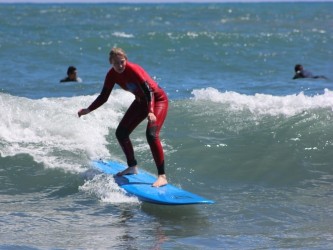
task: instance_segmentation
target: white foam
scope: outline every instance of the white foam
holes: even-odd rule
[[[307,96],[302,92],[297,94],[282,96],[276,96],[265,94],[246,95],[230,91],[220,92],[216,89],[210,87],[202,89],[194,90],[191,93],[195,96],[191,99],[198,100],[202,100],[225,104],[233,111],[242,111],[247,110],[256,115],[266,115],[277,116],[279,115],[292,116],[303,112],[309,110],[321,108],[327,108],[333,110],[333,91],[325,89],[324,95]]]
[[[0,153],[2,157],[20,154],[28,154],[32,156],[35,161],[44,163],[45,167],[56,168],[62,168],[67,171],[75,171],[81,172],[85,170],[82,166],[87,165],[89,159],[104,158],[109,158],[110,154],[107,149],[107,145],[106,136],[109,132],[109,128],[115,128],[123,114],[125,108],[131,103],[134,98],[130,93],[115,90],[110,97],[108,102],[97,110],[79,119],[77,113],[79,109],[86,107],[95,99],[97,95],[91,96],[84,96],[68,98],[46,98],[34,100],[26,98],[13,96],[5,94],[0,94],[0,117],[1,121],[0,126]]]
[[[113,32],[112,35],[117,37],[128,38],[132,38],[135,36],[132,34],[128,34],[124,32]]]
[[[91,180],[87,180],[83,185],[79,187],[79,190],[83,191],[91,195],[95,195],[97,197],[103,202],[118,204],[121,203],[140,203],[136,197],[126,195],[126,192],[117,185],[114,180],[113,176],[102,174],[94,176]]]

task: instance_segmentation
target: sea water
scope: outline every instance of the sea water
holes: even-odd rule
[[[312,249],[333,249],[333,76],[332,71],[333,3],[322,3],[278,3],[122,4],[0,4],[0,249]],[[101,91],[105,75],[109,69],[108,54],[114,45],[125,49],[130,60],[141,65],[166,91],[170,99],[170,110],[160,136],[165,150],[167,177],[172,184],[216,201],[214,205],[182,206],[160,206],[140,202],[134,197],[128,197],[115,183],[112,177],[91,170],[91,160],[102,158],[126,162],[114,134],[116,127],[133,98],[131,94],[116,88],[105,105],[86,116],[78,118],[77,111],[89,105]],[[156,170],[145,136],[145,122],[131,136],[140,167],[156,175]],[[297,62],[316,75],[325,75],[327,79],[308,79],[292,80]],[[59,83],[70,64],[76,66],[83,83]]]

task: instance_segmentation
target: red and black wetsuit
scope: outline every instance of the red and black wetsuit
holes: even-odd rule
[[[118,74],[112,67],[108,73],[107,73],[102,91],[93,103],[88,107],[91,112],[105,103],[108,99],[115,84],[117,84],[124,90],[129,91],[135,95],[135,99],[120,122],[116,130],[116,136],[127,158],[127,163],[129,167],[136,166],[137,162],[135,158],[132,144],[129,136],[132,132],[147,116],[151,111],[156,117],[156,122],[148,123],[146,131],[146,136],[158,170],[159,175],[165,174],[164,165],[164,152],[159,137],[159,133],[167,114],[168,106],[168,99],[166,94],[150,76],[138,65],[127,61],[124,72]]]

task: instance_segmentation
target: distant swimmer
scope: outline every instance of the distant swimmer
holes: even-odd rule
[[[294,70],[295,70],[295,74],[293,78],[293,79],[304,78],[310,78],[317,79],[319,78],[324,79],[328,79],[324,76],[318,76],[314,75],[309,71],[304,69],[302,65],[300,64],[296,64]]]
[[[67,72],[67,77],[63,79],[60,80],[60,82],[82,82],[82,79],[77,76],[77,71],[76,67],[72,66],[69,66]]]

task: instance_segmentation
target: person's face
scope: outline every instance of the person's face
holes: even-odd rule
[[[122,57],[124,56],[118,55],[112,58],[110,58],[110,62],[112,65],[115,71],[120,74],[124,72],[126,65],[126,58]]]
[[[72,80],[75,80],[77,76],[77,71],[73,71],[73,72],[69,74],[69,78]]]

